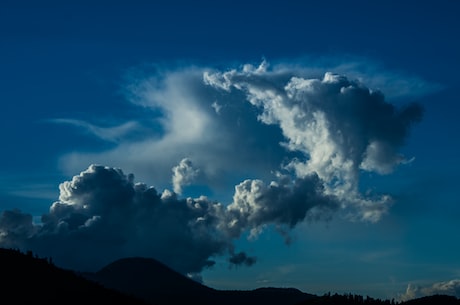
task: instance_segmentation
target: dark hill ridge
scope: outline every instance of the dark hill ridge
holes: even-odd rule
[[[135,257],[120,259],[110,264],[93,274],[84,274],[87,278],[95,281],[109,288],[115,289],[124,293],[136,296],[149,301],[155,304],[182,304],[180,303],[205,305],[218,304],[225,305],[236,304],[243,305],[248,304],[257,304],[272,305],[279,304],[295,304],[309,299],[315,296],[290,288],[261,288],[250,291],[221,291],[210,288],[188,278],[153,259]]]
[[[150,301],[161,302],[173,299],[177,301],[182,301],[199,298],[200,300],[204,296],[212,296],[216,291],[182,275],[156,260],[147,258],[136,257],[121,259],[111,263],[95,273],[86,273],[84,276],[105,286],[129,294],[137,296]],[[187,297],[185,300],[183,296]]]
[[[434,296],[430,296],[422,297],[417,299],[411,300],[404,302],[404,305],[430,305],[434,304],[445,305],[458,305],[460,304],[460,300],[453,296],[441,295],[432,295]]]
[[[72,271],[59,268],[53,265],[50,260],[35,257],[30,251],[26,254],[16,250],[6,249],[0,248],[0,272],[1,277],[0,294],[0,303],[9,305],[18,304],[45,304],[49,305],[74,304],[124,304],[141,305],[146,303],[138,299],[124,295],[119,292],[105,288],[78,275]]]
[[[153,259],[147,258],[125,258],[112,263],[93,274],[87,275],[91,278],[108,287],[117,289],[126,293],[136,295],[157,305],[172,304],[225,305],[343,305],[386,305],[397,304],[386,300],[382,300],[356,295],[331,295],[317,296],[305,293],[293,288],[263,288],[247,291],[228,291],[212,289],[196,282],[171,269],[167,266]],[[398,304],[424,305],[434,304],[439,305],[460,305],[460,300],[449,296],[431,296],[404,302]]]
[[[39,304],[55,305],[68,304],[120,304],[141,305],[152,304],[161,305],[165,304],[218,305],[290,305],[359,305],[389,305],[394,304],[387,300],[379,300],[352,294],[316,296],[304,293],[296,289],[288,288],[261,288],[249,291],[222,291],[213,289],[192,281],[155,260],[144,258],[127,258],[112,263],[103,268],[98,272],[85,275],[89,280],[73,271],[55,267],[49,259],[38,258],[30,252],[26,254],[16,250],[0,248],[0,272],[1,276],[0,295],[0,304]],[[404,302],[398,304],[423,305],[437,304],[444,305],[460,305],[460,300],[450,296],[436,295]],[[149,303],[134,296],[143,296]],[[108,289],[117,287],[119,291]]]

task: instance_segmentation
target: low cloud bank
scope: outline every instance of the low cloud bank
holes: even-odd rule
[[[232,241],[238,238],[246,231],[261,232],[264,226],[272,224],[292,227],[311,213],[316,213],[315,208],[333,210],[338,206],[333,197],[323,195],[320,181],[316,176],[294,182],[287,180],[266,185],[259,181],[246,180],[235,189],[234,202],[226,206],[203,197],[195,198],[179,198],[176,193],[166,190],[160,193],[154,188],[142,183],[134,183],[134,175],[125,175],[121,169],[107,167],[99,165],[91,165],[87,170],[60,185],[60,193],[59,200],[52,204],[48,213],[42,216],[42,222],[39,226],[32,223],[32,216],[17,210],[3,212],[0,217],[0,245],[4,247],[31,249],[42,255],[52,256],[56,262],[68,267],[77,267],[81,269],[91,269],[119,257],[139,255],[156,258],[184,274],[199,273],[202,269],[214,265],[213,257],[228,255],[230,264],[251,266],[257,260],[243,252],[236,252]]]
[[[455,296],[456,298],[460,298],[460,279],[453,279],[453,280],[441,282],[437,282],[429,285],[423,285],[421,286],[417,285],[409,284],[406,290],[406,292],[399,297],[401,301],[405,301],[417,298],[434,295],[446,295]]]

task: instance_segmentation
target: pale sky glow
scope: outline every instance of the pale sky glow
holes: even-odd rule
[[[0,246],[31,249],[43,256],[52,256],[59,266],[92,271],[118,258],[129,256],[150,256],[217,289],[251,289],[263,286],[294,287],[310,293],[349,292],[383,298],[407,299],[435,293],[446,293],[460,297],[460,247],[456,239],[459,233],[460,199],[456,188],[460,148],[456,135],[459,108],[457,98],[459,58],[460,5],[454,1],[439,1],[431,4],[408,1],[395,7],[383,1],[360,1],[323,3],[273,1],[262,5],[237,1],[226,6],[209,1],[138,2],[114,4],[46,1],[41,5],[28,0],[21,4],[0,3],[0,115],[1,155],[0,182]]]

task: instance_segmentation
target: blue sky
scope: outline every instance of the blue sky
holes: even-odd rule
[[[188,251],[189,256],[168,262],[185,273],[201,276],[206,285],[224,289],[248,289],[263,286],[287,286],[318,294],[330,291],[358,293],[378,297],[410,297],[437,292],[458,293],[460,284],[460,249],[458,241],[460,211],[456,177],[460,166],[457,115],[459,110],[457,94],[460,45],[459,2],[451,1],[389,3],[385,1],[274,1],[267,3],[199,1],[62,2],[4,1],[0,5],[0,134],[2,142],[0,153],[0,211],[16,211],[0,218],[1,244],[29,247],[57,257],[63,265],[91,268],[112,258],[109,253],[175,257],[172,248]],[[130,190],[137,181],[155,187],[162,204],[186,204],[185,198],[203,198],[191,202],[189,209],[176,208],[144,211],[155,214],[134,234],[129,223],[141,219],[116,213],[126,191],[140,196],[146,190],[140,187]],[[106,229],[118,223],[125,229],[112,236]],[[92,251],[91,244],[106,240],[107,247]],[[67,253],[57,245],[65,239],[68,244]],[[127,195],[134,216],[136,201]],[[145,242],[156,244],[154,248],[142,248]],[[52,233],[59,237],[39,239]]]

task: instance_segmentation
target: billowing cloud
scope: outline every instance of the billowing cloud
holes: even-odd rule
[[[0,218],[0,245],[4,246],[31,249],[43,255],[52,256],[56,262],[68,267],[84,269],[93,269],[115,259],[126,256],[140,256],[154,257],[185,274],[199,273],[202,269],[214,265],[213,256],[230,255],[229,262],[234,265],[243,264],[250,267],[256,260],[242,252],[236,253],[233,241],[238,238],[246,231],[260,232],[264,227],[271,224],[293,226],[315,208],[327,208],[337,205],[330,196],[322,197],[320,181],[315,177],[294,182],[284,178],[265,187],[260,181],[246,181],[236,187],[234,202],[226,206],[220,203],[211,201],[205,197],[180,199],[176,193],[166,190],[159,194],[155,188],[142,183],[135,183],[133,174],[125,175],[121,169],[92,164],[87,170],[60,185],[60,199],[52,204],[48,213],[42,216],[42,223],[38,225],[33,224],[31,215],[17,211],[4,211]]]
[[[430,285],[421,286],[409,284],[404,294],[400,295],[400,300],[405,301],[426,296],[437,295],[447,295],[454,296],[460,299],[460,279],[456,279],[448,281],[434,283]]]
[[[9,248],[17,247],[21,245],[28,239],[36,233],[36,227],[32,223],[32,216],[29,214],[25,214],[18,210],[8,210],[1,213],[0,218],[0,244],[2,247]]]
[[[230,190],[245,177],[270,178],[272,169],[276,169],[286,156],[286,150],[278,144],[284,138],[277,128],[260,123],[252,106],[246,102],[243,96],[227,94],[219,91],[203,82],[203,68],[191,68],[159,74],[134,81],[127,94],[130,102],[134,105],[150,110],[145,112],[152,122],[143,128],[155,127],[144,133],[150,136],[138,141],[127,139],[111,149],[100,152],[73,151],[63,156],[60,163],[65,173],[72,175],[91,164],[96,163],[120,168],[133,173],[143,181],[154,181],[158,187],[165,188],[170,186],[171,169],[185,158],[192,160],[195,168],[200,170],[199,182],[212,188],[215,193],[226,193],[227,201],[232,192],[227,192],[231,184]],[[217,114],[213,107],[213,102],[223,106]],[[142,116],[141,122],[149,120]]]
[[[65,154],[59,162],[67,175],[72,175],[91,164],[96,163],[120,168],[133,173],[143,181],[154,181],[159,188],[169,187],[172,168],[185,158],[193,160],[194,167],[200,170],[199,184],[210,186],[213,194],[219,194],[219,199],[227,201],[232,194],[226,190],[248,178],[272,180],[272,173],[287,165],[303,174],[316,170],[322,180],[326,176],[332,180],[341,179],[340,174],[356,181],[357,168],[387,174],[398,164],[406,162],[407,158],[399,154],[399,149],[408,135],[410,125],[420,117],[420,107],[415,104],[405,106],[401,104],[405,96],[417,96],[421,89],[433,87],[419,79],[385,71],[375,68],[370,70],[371,64],[336,65],[327,67],[346,74],[339,75],[327,72],[322,67],[296,64],[279,64],[271,67],[266,61],[259,66],[244,65],[241,69],[219,71],[205,67],[189,67],[172,70],[157,69],[149,74],[133,76],[125,91],[128,99],[132,105],[146,109],[144,117],[131,119],[141,125],[143,138],[126,136],[115,147],[99,152],[86,152],[77,150]],[[384,97],[385,89],[394,92],[398,84],[400,94],[397,107],[387,102]],[[86,130],[91,129],[96,136],[95,125],[91,128],[79,121],[71,121]],[[381,211],[385,211],[389,202],[381,198]],[[110,132],[108,137],[105,133],[99,137],[110,140],[117,137]],[[121,129],[129,135],[134,133],[133,126],[128,124],[129,129]],[[323,152],[330,162],[320,161]],[[368,205],[364,199],[359,205]]]
[[[325,192],[337,196],[342,199],[346,206],[358,208],[361,213],[360,218],[372,221],[377,221],[386,210],[390,201],[388,196],[381,196],[375,199],[364,198],[358,193],[359,174],[360,170],[372,171],[383,174],[391,172],[397,165],[407,161],[398,151],[408,134],[410,126],[421,119],[423,109],[417,104],[411,104],[398,108],[386,102],[381,92],[372,90],[357,81],[350,80],[344,76],[328,72],[321,78],[305,78],[281,72],[267,70],[267,66],[264,62],[260,67],[245,66],[241,71],[235,70],[224,72],[206,72],[203,79],[207,84],[227,92],[240,91],[245,94],[247,100],[260,111],[257,117],[261,123],[279,126],[285,139],[281,144],[289,151],[301,153],[301,157],[292,159],[285,164],[285,168],[294,170],[297,177],[304,177],[311,174],[316,174],[325,182],[326,188]]]
[[[269,226],[273,226],[289,241],[289,231],[302,221],[328,219],[335,213],[351,218],[373,222],[379,220],[393,201],[390,195],[368,192],[364,194],[359,190],[360,173],[364,171],[387,175],[399,165],[411,161],[400,153],[412,125],[421,119],[422,109],[416,104],[396,106],[387,102],[382,92],[367,87],[360,81],[329,72],[319,74],[298,67],[280,66],[270,68],[267,61],[258,66],[246,65],[239,69],[224,71],[202,68],[193,68],[157,73],[152,77],[136,81],[129,89],[129,100],[135,105],[149,109],[148,114],[156,113],[149,127],[142,125],[142,130],[149,130],[143,138],[126,137],[109,151],[88,154],[77,151],[62,157],[66,170],[73,171],[97,163],[72,179],[61,184],[59,200],[52,204],[48,213],[44,214],[40,225],[33,224],[31,216],[16,210],[3,212],[0,221],[0,244],[33,249],[66,266],[91,269],[117,258],[132,255],[157,258],[182,273],[196,276],[205,268],[212,266],[216,257],[227,256],[232,265],[252,265],[256,259],[243,252],[236,252],[234,241],[246,233],[254,239]],[[112,129],[99,129],[79,121],[67,121],[109,141],[137,131],[136,124],[126,123]],[[206,185],[217,199],[211,200],[203,195],[196,198],[179,197],[195,184]],[[157,186],[136,182],[133,174],[126,175],[120,168],[134,173],[144,181],[154,181]]]
[[[172,171],[173,171],[172,181],[174,193],[175,192],[181,195],[183,186],[189,185],[196,179],[199,174],[199,170],[194,168],[191,160],[187,158],[183,158],[177,166],[173,167]]]
[[[1,244],[26,248],[54,257],[56,262],[68,267],[87,269],[93,269],[120,257],[138,255],[157,258],[183,273],[200,271],[206,266],[212,266],[211,256],[224,253],[229,246],[225,233],[213,230],[220,220],[218,216],[222,208],[220,204],[210,202],[205,198],[193,199],[178,199],[175,193],[167,191],[159,194],[155,188],[139,183],[134,183],[133,175],[126,175],[119,169],[93,165],[80,174],[61,184],[59,200],[51,205],[49,212],[42,216],[42,225],[33,225],[30,215],[7,211],[3,212],[0,224]]]
[[[227,218],[228,230],[232,236],[240,236],[242,232],[249,228],[251,232],[252,237],[256,236],[265,225],[270,224],[275,224],[292,228],[299,222],[303,220],[308,216],[321,215],[334,210],[338,207],[338,203],[335,197],[324,193],[324,187],[320,179],[315,175],[301,178],[293,181],[288,177],[279,177],[277,182],[273,181],[267,185],[261,180],[245,180],[235,187],[235,193],[233,197],[233,202],[227,206],[228,213]]]

